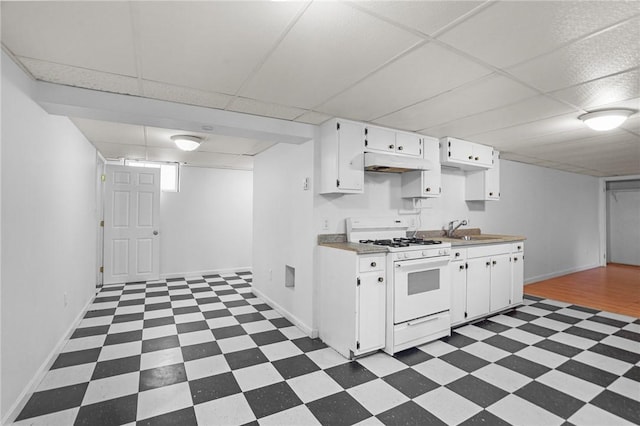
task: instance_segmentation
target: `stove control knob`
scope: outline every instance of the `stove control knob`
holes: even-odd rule
[[[404,258],[406,259],[410,258],[410,254],[408,253],[404,253]]]
[[[428,254],[428,252],[427,251],[423,251],[422,254],[422,256],[426,257]]]

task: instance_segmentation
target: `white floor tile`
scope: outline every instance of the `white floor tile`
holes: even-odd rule
[[[620,377],[610,385],[606,388],[610,390],[626,397],[637,401],[640,400],[640,384],[636,381],[629,379],[625,377]]]
[[[134,372],[123,374],[91,381],[88,386],[83,401],[83,405],[87,405],[102,401],[138,393],[140,372]]]
[[[175,324],[167,324],[167,325],[152,327],[144,329],[142,335],[144,340],[146,340],[163,337],[170,336],[178,334],[177,332],[177,328]]]
[[[601,426],[605,425],[626,426],[631,426],[633,424],[613,414],[592,405],[587,404],[581,408],[568,419],[568,422],[576,425],[587,426]]]
[[[594,321],[584,320],[574,325],[575,326],[586,329],[606,334],[610,334],[614,333],[619,330],[619,328],[596,322]]]
[[[252,313],[256,312],[255,308],[253,306],[249,305],[244,305],[246,306],[241,306],[229,308],[229,311],[234,315],[239,315],[248,313]]]
[[[441,387],[420,396],[414,399],[415,402],[449,425],[458,424],[481,411],[481,407],[445,387]]]
[[[376,415],[396,406],[407,402],[409,398],[379,378],[351,388],[347,392],[353,397],[372,414]]]
[[[292,326],[290,327],[286,327],[278,329],[289,339],[292,340],[305,337],[309,337],[297,327],[296,326]],[[276,318],[280,318],[282,317],[278,315],[273,317],[270,319]]]
[[[524,306],[519,308],[518,307],[518,311],[529,314],[541,317],[545,316],[551,313],[551,311],[544,309],[539,308],[532,306]],[[544,303],[544,301],[541,302]]]
[[[198,312],[186,314],[177,315],[175,316],[175,320],[176,324],[189,323],[189,322],[202,321],[205,319],[202,313]]]
[[[547,318],[538,318],[530,322],[532,324],[558,331],[562,331],[572,326],[573,325],[563,322],[554,320]]]
[[[467,373],[438,358],[434,358],[432,359],[417,365],[413,366],[414,369],[428,378],[441,385],[444,385],[454,381],[466,375]]]
[[[543,337],[534,334],[518,329],[513,328],[502,333],[501,335],[526,344],[528,345],[532,345],[544,339]]]
[[[593,314],[568,308],[564,309],[561,309],[555,312],[557,312],[557,313],[581,319],[585,319],[590,317],[594,315]]]
[[[172,309],[160,309],[156,310],[146,311],[144,313],[144,320],[159,318],[169,317],[173,316],[173,312]]]
[[[455,332],[466,336],[479,341],[496,335],[496,333],[490,331],[483,328],[472,325],[465,325],[467,326],[460,327],[455,329]]]
[[[419,347],[419,349],[435,357],[438,357],[454,351],[458,349],[458,348],[454,346],[444,342],[440,340],[435,340],[435,341],[427,343]]]
[[[112,324],[109,329],[109,334],[119,333],[124,332],[130,331],[139,330],[143,328],[143,321],[141,320],[139,321],[130,321]]]
[[[522,387],[531,381],[531,379],[510,369],[501,366],[496,364],[489,364],[473,372],[472,375],[477,377],[497,387],[505,390],[509,392],[514,392]]]
[[[586,402],[590,401],[602,392],[603,388],[595,384],[556,370],[552,370],[535,379],[539,382]]]
[[[227,309],[225,305],[221,302],[213,302],[215,303],[211,303],[203,304],[199,305],[201,312],[206,312],[218,310]]]
[[[143,313],[145,308],[144,305],[134,305],[130,306],[126,306],[118,307],[116,310],[114,315],[125,315],[139,313]]]
[[[207,323],[211,329],[220,328],[230,326],[237,325],[240,323],[232,316],[228,316],[226,317],[214,318],[206,320]]]
[[[170,385],[145,391],[138,394],[137,419],[141,420],[182,409],[193,405],[190,388],[187,382]]]
[[[284,381],[282,377],[271,363],[264,363],[232,371],[232,372],[243,392],[262,387],[279,382]]]
[[[407,368],[407,365],[387,354],[382,352],[380,352],[358,359],[359,363],[379,377],[383,377],[393,373]]]
[[[640,324],[631,323],[623,327],[623,329],[629,331],[633,332],[638,333],[640,334]]]
[[[597,315],[601,316],[621,321],[629,323],[632,323],[639,318],[637,318],[625,315],[609,312],[603,311]]]
[[[529,346],[517,352],[517,355],[521,357],[537,363],[554,369],[570,359],[557,353],[552,352],[533,346]]]
[[[343,357],[330,347],[329,347],[313,351],[306,354],[313,361],[317,364],[320,368],[325,369],[342,364],[350,361]]]
[[[286,380],[289,385],[304,403],[306,403],[343,391],[343,388],[328,375],[323,371],[317,371],[312,373]]]
[[[549,337],[549,340],[551,340],[568,345],[581,349],[587,349],[591,347],[597,343],[590,339],[585,338],[577,336],[567,333],[563,332],[559,332]]]
[[[497,323],[511,327],[517,327],[526,323],[527,322],[509,316],[503,315],[498,315],[490,318],[492,322],[497,322]]]
[[[75,420],[80,408],[76,408],[70,409],[32,418],[28,418],[11,424],[15,426],[65,426],[74,424]]]
[[[245,323],[241,324],[243,328],[247,333],[252,334],[265,331],[274,330],[278,328],[266,319],[262,321],[257,321]]]
[[[88,363],[79,365],[56,369],[48,371],[40,384],[38,385],[37,390],[40,391],[82,383],[90,382],[95,367],[95,363]]]
[[[179,347],[173,348],[145,353],[141,355],[140,369],[143,370],[181,363],[183,362],[183,358],[181,350]]]
[[[271,426],[300,426],[302,425],[307,426],[320,425],[320,423],[306,406],[301,405],[271,415],[260,419],[260,425]]]
[[[237,337],[228,338],[217,341],[218,344],[223,353],[228,353],[250,348],[257,347],[257,345],[250,336],[246,335],[236,336]]]
[[[205,425],[238,425],[248,423],[256,419],[248,403],[242,394],[236,394],[227,397],[214,400],[199,404],[194,407],[198,424]]]
[[[381,426],[385,425],[381,421],[376,418],[378,417],[370,417],[366,419],[353,425],[354,426]]]
[[[104,346],[102,349],[99,356],[98,361],[103,361],[131,356],[140,355],[142,351],[142,341],[133,341],[135,342],[121,343],[123,344]]]
[[[488,411],[497,416],[514,425],[529,426],[538,426],[542,425],[549,426],[560,426],[565,420],[527,401],[512,394],[511,394],[487,408]]]
[[[62,350],[62,352],[70,352],[93,348],[100,347],[105,343],[106,335],[95,335],[97,336],[92,336],[80,338],[69,339]]]
[[[601,343],[635,353],[640,353],[640,342],[630,340],[630,339],[623,338],[616,336],[609,336],[601,341]]]
[[[460,349],[466,352],[491,362],[494,362],[510,355],[510,353],[494,346],[481,342],[477,342],[466,346]]]
[[[212,376],[231,371],[231,370],[224,356],[225,355],[215,355],[217,356],[208,357],[186,362],[184,364],[186,373],[188,380],[192,380]]]
[[[220,300],[224,302],[234,301],[238,300],[242,300],[244,299],[241,295],[237,294],[228,294],[230,295],[225,295],[219,296]]]
[[[280,342],[262,346],[261,345],[260,349],[267,358],[271,361],[275,361],[280,359],[287,358],[294,356],[299,355],[303,353],[295,344],[288,340]]]
[[[274,310],[268,310],[264,311],[261,311],[261,313],[265,318],[270,319],[278,318],[282,318],[282,315],[276,311]]]
[[[78,326],[78,328],[82,328],[99,326],[110,325],[113,317],[109,315],[108,316],[104,316],[88,318],[83,319]]]
[[[600,354],[588,351],[583,351],[575,356],[573,359],[608,372],[618,375],[622,375],[632,367],[632,364],[609,357],[601,355]]]
[[[564,308],[572,305],[571,303],[564,302],[551,299],[545,299],[541,302],[547,304]]]
[[[201,343],[213,342],[215,339],[211,331],[209,330],[201,330],[193,332],[179,334],[178,337],[181,346],[188,346]]]

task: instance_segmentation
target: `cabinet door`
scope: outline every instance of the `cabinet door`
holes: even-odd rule
[[[422,187],[424,192],[422,196],[429,197],[438,197],[442,194],[441,179],[441,170],[439,156],[439,143],[438,139],[427,137],[423,137],[423,146],[424,158],[432,162],[433,168],[430,170],[422,172],[423,178],[422,176],[423,182]]]
[[[468,266],[467,273],[467,317],[470,318],[482,315],[486,315],[490,309],[490,292],[491,262],[489,258],[474,258],[467,261]]]
[[[472,151],[473,161],[479,165],[488,167],[492,167],[493,155],[493,148],[490,146],[472,143]]]
[[[504,308],[509,305],[511,297],[511,268],[510,255],[507,254],[491,257],[491,284],[490,311],[496,311]]]
[[[467,271],[465,267],[465,262],[450,262],[451,278],[451,304],[450,309],[451,323],[454,324],[464,321],[465,317],[467,294]]]
[[[398,132],[396,135],[396,152],[398,153],[420,157],[422,157],[422,138],[420,135],[411,133]]]
[[[363,126],[357,123],[345,122],[341,122],[338,132],[338,174],[337,178],[339,183],[338,190],[347,190],[362,191],[364,183],[364,159],[362,146],[363,130]]]
[[[396,132],[392,130],[373,126],[369,126],[365,128],[365,150],[372,150],[393,153],[396,151]]]
[[[473,160],[472,143],[467,141],[462,140],[453,138],[449,138],[448,142],[448,155],[450,160],[454,161],[469,162]]]
[[[512,270],[511,293],[511,304],[518,304],[523,302],[523,292],[524,270],[524,255],[521,253],[517,253],[513,255],[512,262]]]
[[[485,172],[486,186],[485,190],[486,194],[488,200],[499,200],[500,196],[500,169],[499,152],[494,150],[493,155],[493,167],[489,169]]]
[[[359,346],[354,353],[363,353],[383,348],[385,344],[385,303],[386,285],[384,278],[384,272],[361,274],[358,288],[357,303],[357,320],[358,324],[357,331],[357,339]]]

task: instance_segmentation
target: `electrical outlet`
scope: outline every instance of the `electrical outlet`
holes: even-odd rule
[[[309,190],[310,184],[310,178],[308,177],[306,177],[303,182],[303,190]]]
[[[329,219],[324,219],[322,223],[322,230],[329,230]]]

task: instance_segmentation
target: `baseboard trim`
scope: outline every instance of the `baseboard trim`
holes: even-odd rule
[[[93,295],[88,301],[58,342],[54,347],[40,367],[14,403],[7,412],[7,414],[0,424],[4,425],[13,423],[19,414],[26,405],[28,401],[28,397],[35,392],[38,386],[55,361],[57,354],[62,350],[69,340],[72,334],[78,326],[84,317],[89,307],[92,303],[95,295]]]
[[[596,263],[597,264],[586,265],[561,271],[554,272],[540,275],[532,277],[525,279],[524,283],[525,285],[532,284],[537,282],[562,276],[569,274],[583,271],[595,268],[600,267],[600,265]]]
[[[306,334],[312,338],[318,338],[318,330],[312,328],[308,326],[297,317],[267,296],[263,292],[259,290],[252,286],[252,291],[261,299],[271,306],[275,310],[288,320],[298,327]]]
[[[252,266],[242,266],[240,267],[217,269],[196,271],[182,272],[172,272],[159,274],[161,279],[174,278],[181,278],[198,276],[220,274],[233,273],[243,271],[252,271]]]

